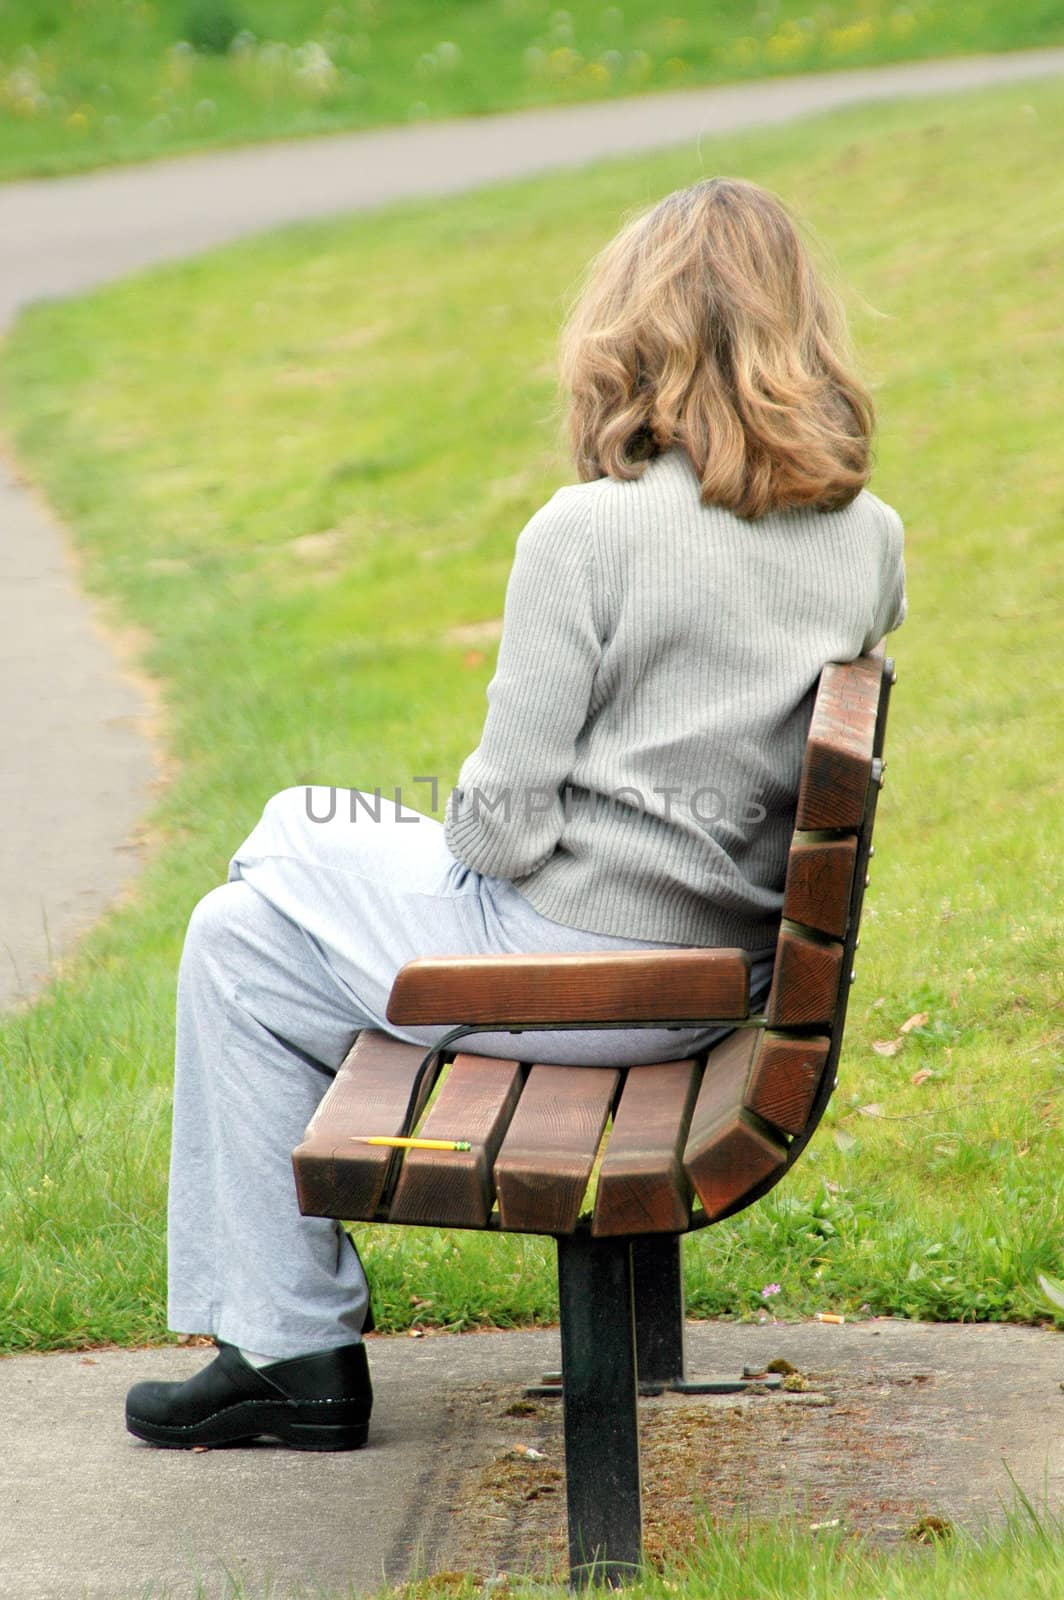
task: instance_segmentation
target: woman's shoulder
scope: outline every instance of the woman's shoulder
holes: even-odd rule
[[[547,544],[557,538],[569,538],[587,531],[590,525],[592,509],[602,479],[562,485],[531,515],[519,534],[518,545],[524,549],[537,545]]]
[[[904,526],[900,515],[895,508],[866,487],[855,498],[851,505],[853,509],[858,515],[862,514],[882,528],[887,534],[898,542],[902,540],[904,532]]]
[[[697,507],[700,503],[700,484],[687,452],[682,447],[676,446],[647,460],[640,471],[630,479],[604,475],[594,479],[562,486],[543,509],[570,512],[580,509],[598,524],[608,525],[616,517],[626,520],[635,508],[642,506],[660,508],[667,503]]]

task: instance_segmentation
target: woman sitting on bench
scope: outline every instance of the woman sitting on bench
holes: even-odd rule
[[[463,765],[443,823],[357,791],[291,789],[273,798],[218,887],[193,912],[180,969],[169,1217],[169,1324],[176,1332],[213,1335],[220,1353],[186,1383],[138,1383],[127,1397],[127,1427],[141,1439],[184,1448],[269,1435],[297,1447],[328,1408],[330,1448],[353,1448],[365,1440],[372,1398],[362,1336],[369,1294],[359,1257],[339,1223],[298,1214],[290,1155],[359,1030],[381,1029],[429,1046],[444,1029],[390,1027],[384,1014],[395,973],[412,957],[732,946],[751,952],[753,1002],[767,990],[813,689],[826,662],[853,660],[903,620],[905,602],[900,518],[868,490],[873,404],[848,364],[844,320],[782,204],[750,182],[713,178],[672,194],[624,228],[595,261],[564,332],[561,368],[577,482],[559,490],[520,533],[506,597],[503,631],[481,742]],[[711,1031],[653,1029],[527,1034],[521,1055],[542,1062],[626,1065],[689,1056],[711,1041]],[[511,1055],[506,1035],[465,1040],[466,1052]]]

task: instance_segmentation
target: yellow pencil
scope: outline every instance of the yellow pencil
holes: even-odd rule
[[[411,1137],[389,1136],[352,1136],[353,1141],[366,1143],[371,1145],[405,1149],[420,1149],[450,1151],[468,1151],[472,1148],[470,1142],[464,1141]]]

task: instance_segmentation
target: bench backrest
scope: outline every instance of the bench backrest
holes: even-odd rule
[[[816,1128],[834,1085],[847,1008],[882,771],[887,708],[894,675],[893,662],[875,653],[846,664],[829,664],[823,671],[814,703],[786,877],[782,926],[763,1028],[741,1030],[711,1055],[692,1121],[683,1162],[710,1222],[752,1204],[777,1183],[805,1147]]]

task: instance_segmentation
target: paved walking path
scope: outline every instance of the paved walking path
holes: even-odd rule
[[[155,262],[177,258],[282,222],[371,207],[401,197],[448,194],[498,180],[782,121],[854,103],[980,87],[1064,72],[1064,49],[850,71],[241,148],[56,179],[20,181],[0,186],[0,336],[22,307],[40,297],[72,294]],[[133,681],[125,676],[94,610],[80,593],[65,538],[38,495],[21,481],[0,447],[0,727],[3,731],[0,803],[0,1008],[32,992],[60,955],[130,882],[136,870],[135,829],[147,810],[155,758],[145,731],[151,709]]]
[[[125,1390],[140,1378],[183,1379],[211,1358],[208,1349],[105,1351],[0,1359],[0,1595],[16,1600],[222,1600],[226,1571],[243,1579],[245,1600],[371,1594],[415,1568],[523,1569],[561,1519],[561,1497],[536,1492],[538,1467],[528,1459],[492,1466],[518,1443],[542,1449],[548,1473],[562,1462],[557,1402],[545,1402],[539,1416],[507,1416],[524,1383],[558,1362],[558,1335],[545,1331],[370,1340],[377,1401],[369,1449],[346,1455],[300,1454],[267,1444],[193,1454],[154,1449],[126,1435],[121,1417]],[[884,1320],[842,1326],[694,1324],[688,1328],[688,1370],[733,1373],[781,1355],[816,1378],[816,1390],[834,1399],[826,1409],[792,1410],[781,1396],[685,1400],[680,1417],[660,1416],[662,1440],[696,1408],[718,1408],[700,1448],[668,1457],[671,1488],[701,1471],[696,1502],[711,1505],[716,1483],[754,1513],[772,1516],[789,1504],[803,1517],[832,1517],[892,1545],[922,1512],[931,1512],[976,1532],[994,1523],[1014,1500],[1013,1479],[1037,1506],[1064,1507],[1064,1340],[1052,1332],[994,1326],[939,1326]],[[668,1401],[645,1401],[641,1411],[650,1426]],[[737,1424],[741,1454],[731,1456]],[[712,1448],[717,1426],[726,1442]]]

